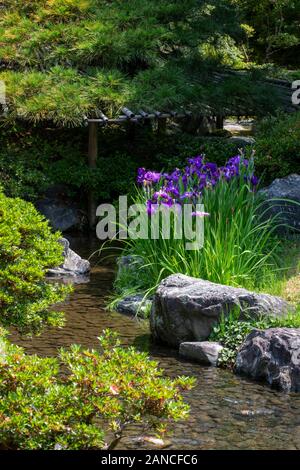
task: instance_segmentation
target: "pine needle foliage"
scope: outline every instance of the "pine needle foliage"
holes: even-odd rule
[[[0,79],[6,82],[9,108],[8,119],[22,118],[33,122],[51,121],[59,125],[75,126],[82,124],[85,116],[97,116],[101,110],[111,117],[118,115],[122,106],[142,107],[163,110],[200,109],[204,111],[209,107],[220,111],[231,105],[231,91],[227,92],[226,84],[218,86],[209,79],[212,75],[211,70],[219,66],[236,66],[241,60],[241,56],[235,44],[243,35],[234,6],[227,0],[121,0],[2,0],[1,5],[0,32]],[[236,79],[238,83],[242,80],[243,96],[248,96],[250,87],[255,88],[255,98],[249,101],[261,108],[258,96],[266,96],[261,85],[254,85],[253,80]]]

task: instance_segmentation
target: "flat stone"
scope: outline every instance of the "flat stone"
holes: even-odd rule
[[[222,315],[226,315],[235,310],[240,309],[240,320],[250,317],[254,318],[260,316],[283,316],[289,311],[293,310],[293,307],[281,298],[265,294],[260,294],[243,289],[226,286],[190,277],[180,274],[175,274],[168,277],[161,282],[156,292],[153,303],[150,318],[151,331],[154,338],[171,346],[179,347],[180,343],[194,341],[204,341],[208,339],[215,325],[219,322]]]
[[[189,359],[193,359],[200,363],[200,364],[212,366],[216,366],[218,359],[219,355],[223,348],[219,343],[206,341],[204,342],[185,342],[180,344],[179,353],[182,357]]]
[[[254,329],[247,337],[238,352],[236,360],[236,373],[246,375],[254,379],[267,382],[272,387],[285,392],[300,392],[300,328],[296,329],[288,328],[273,328],[265,330],[260,330]]]

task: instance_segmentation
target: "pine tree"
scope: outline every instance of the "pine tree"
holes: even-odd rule
[[[111,117],[119,114],[121,107],[125,105],[138,109],[179,110],[183,108],[202,113],[209,109],[221,112],[235,104],[232,99],[232,90],[236,87],[243,97],[242,101],[250,112],[260,106],[260,95],[266,95],[259,86],[249,94],[249,88],[253,86],[251,78],[234,82],[232,78],[216,90],[212,72],[221,66],[237,66],[243,59],[236,43],[243,33],[235,7],[230,0],[52,0],[2,0],[1,5],[0,32],[0,80],[4,80],[7,89],[10,119],[21,118],[35,122],[47,120],[62,125],[80,125],[86,116],[98,116],[100,111]]]

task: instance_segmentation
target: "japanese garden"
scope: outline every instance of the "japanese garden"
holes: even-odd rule
[[[0,450],[102,451],[173,450],[300,450],[300,0],[173,0],[4,0],[0,2]]]

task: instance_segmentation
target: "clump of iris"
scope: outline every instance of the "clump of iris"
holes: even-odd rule
[[[163,173],[146,170],[145,168],[138,168],[137,182],[144,187],[147,195],[147,211],[149,215],[153,214],[159,205],[163,205],[167,207],[180,204],[189,203],[196,207],[196,205],[201,203],[201,198],[205,190],[213,190],[220,181],[229,183],[233,179],[239,178],[249,184],[251,191],[255,190],[259,182],[258,178],[254,174],[254,170],[253,159],[248,160],[241,154],[230,158],[224,166],[218,167],[216,163],[205,162],[205,156],[201,155],[187,159],[187,165],[181,170],[177,168],[170,173]],[[195,216],[199,215],[199,211],[195,210],[193,213]],[[205,212],[200,215],[207,215]]]

